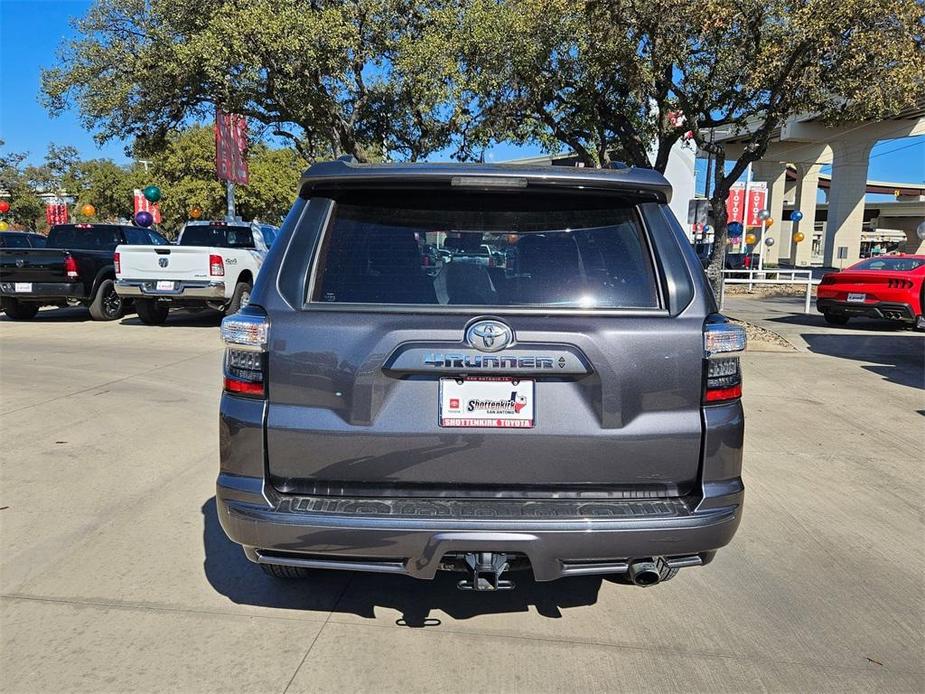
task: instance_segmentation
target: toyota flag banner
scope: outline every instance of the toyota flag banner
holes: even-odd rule
[[[68,223],[69,219],[68,214],[67,204],[55,202],[46,204],[46,220],[49,226]]]
[[[159,224],[161,221],[161,217],[158,203],[153,203],[147,200],[142,190],[138,189],[134,189],[133,198],[134,196],[134,215],[141,211],[146,211],[152,214],[154,224]]]
[[[248,165],[246,160],[247,144],[247,125],[245,117],[235,114],[225,113],[216,108],[215,133],[216,155],[216,172],[219,179],[238,184],[246,185],[249,181]]]
[[[758,214],[765,207],[767,200],[767,184],[763,182],[754,182],[749,185],[738,183],[731,187],[727,200],[727,208],[728,222],[738,221],[747,227],[761,226],[761,220]]]

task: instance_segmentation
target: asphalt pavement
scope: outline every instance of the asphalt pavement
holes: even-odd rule
[[[221,348],[215,315],[176,315],[163,327],[142,326],[133,315],[117,323],[92,323],[82,309],[43,310],[33,323],[0,322],[0,683],[3,692],[474,691],[911,691],[925,691],[925,543],[923,449],[925,426],[925,336],[879,324],[835,329],[786,305],[735,297],[726,311],[781,333],[797,347],[789,352],[749,352],[745,357],[747,505],[738,535],[710,566],[683,570],[670,582],[645,590],[592,576],[539,584],[521,578],[515,591],[485,595],[457,592],[451,574],[427,583],[404,577],[325,572],[303,583],[268,579],[225,538],[215,517],[214,482],[216,472]]]

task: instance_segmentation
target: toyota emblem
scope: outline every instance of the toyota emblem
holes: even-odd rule
[[[467,330],[465,336],[466,342],[472,347],[481,351],[490,352],[496,352],[510,346],[513,341],[513,331],[505,324],[495,320],[481,320],[472,324]]]

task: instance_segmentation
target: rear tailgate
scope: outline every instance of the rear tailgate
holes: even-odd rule
[[[302,309],[270,311],[267,428],[268,467],[272,484],[284,492],[325,494],[511,495],[614,494],[636,498],[684,494],[694,486],[699,473],[702,430],[701,415],[704,314],[694,311],[674,316],[665,310],[656,265],[636,208],[622,199],[528,195],[500,195],[440,197],[429,211],[427,195],[391,196],[366,193],[341,196],[320,248],[324,259],[314,267],[309,303]],[[509,379],[511,403],[526,396],[531,416],[514,428],[494,419],[481,398],[508,400],[508,395],[442,397],[441,392],[489,375]],[[435,269],[422,262],[424,248],[435,244],[454,252],[490,243],[508,258],[504,268],[452,260]],[[501,350],[471,332],[484,320],[499,323],[514,336]],[[449,425],[455,415],[465,426]]]
[[[546,494],[563,489],[623,491],[639,496],[680,494],[690,488],[698,476],[701,439],[701,395],[702,321],[676,318],[637,318],[592,320],[577,317],[556,321],[554,330],[546,317],[518,316],[507,320],[524,352],[552,357],[554,370],[525,372],[522,379],[534,379],[534,426],[527,429],[442,427],[439,420],[441,377],[458,375],[459,369],[429,366],[425,361],[432,354],[466,353],[463,331],[472,316],[371,316],[363,313],[305,312],[270,316],[274,346],[269,362],[268,459],[273,482],[280,490],[319,493],[429,490],[444,494],[468,488],[494,494],[505,490]],[[402,370],[394,370],[396,354],[410,356]],[[566,357],[571,374],[559,373],[559,357]],[[573,356],[586,368],[572,369]]]
[[[209,261],[210,253],[220,252],[222,249],[211,249],[207,247],[157,245],[159,246],[120,245],[115,251],[119,253],[120,265],[119,279],[136,280],[154,279],[177,280],[202,280],[209,278]]]
[[[65,249],[6,249],[0,250],[0,281],[7,283],[64,283],[69,281],[64,268],[64,259],[68,254]]]

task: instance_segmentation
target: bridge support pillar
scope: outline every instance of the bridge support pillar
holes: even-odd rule
[[[811,263],[813,235],[815,227],[818,183],[821,164],[796,164],[797,176],[795,203],[795,208],[804,214],[802,221],[791,223],[790,254],[790,260],[793,265],[799,267],[809,267]],[[798,231],[803,232],[805,239],[798,243],[792,240],[792,235]]]
[[[766,236],[775,239],[775,246],[765,247],[764,264],[774,265],[778,263],[783,242],[781,236],[783,207],[786,178],[786,167],[784,163],[767,160],[761,160],[753,164],[753,180],[766,182],[768,187],[768,200],[766,205],[774,222],[772,226],[766,230]],[[764,238],[759,242],[764,244]]]
[[[860,246],[868,168],[870,152],[876,140],[858,139],[833,140],[830,144],[833,154],[831,186],[829,196],[826,231],[824,238],[824,264],[829,267],[844,268],[860,259]],[[839,248],[844,256],[839,258]]]

